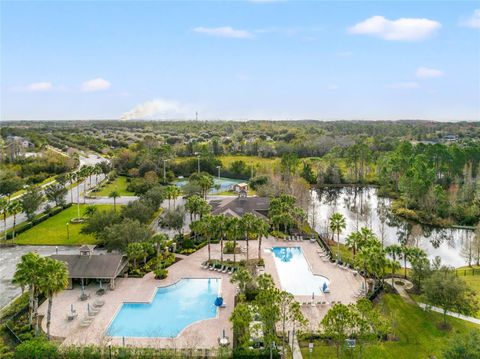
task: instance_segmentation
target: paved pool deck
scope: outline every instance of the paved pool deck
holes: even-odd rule
[[[151,302],[157,288],[170,285],[184,278],[221,278],[221,293],[226,304],[226,308],[219,308],[217,317],[192,324],[185,329],[175,338],[125,338],[125,345],[161,348],[192,348],[205,349],[218,347],[218,338],[222,336],[223,330],[231,340],[232,331],[229,319],[233,309],[236,287],[230,283],[230,275],[202,269],[200,264],[208,258],[208,251],[205,247],[189,256],[182,256],[182,259],[168,268],[169,274],[165,280],[156,280],[151,272],[142,278],[120,278],[116,280],[116,288],[112,291],[108,290],[101,298],[95,295],[98,285],[90,285],[85,290],[92,295],[88,301],[79,301],[81,291],[78,286],[71,290],[64,290],[53,298],[51,332],[53,336],[63,340],[62,345],[109,345],[123,345],[123,339],[118,337],[108,337],[107,329],[124,302]],[[271,238],[262,241],[261,253],[265,263],[265,272],[271,274],[276,285],[281,288],[273,256],[269,249],[275,246],[301,247],[313,273],[322,275],[330,279],[330,292],[314,301],[338,301],[347,304],[355,301],[354,293],[361,287],[362,278],[321,259],[317,252],[319,245],[310,241],[288,242]],[[311,296],[296,296],[296,300],[302,303],[302,311],[313,327],[317,326],[332,304],[311,306]],[[87,302],[92,305],[96,298],[100,298],[106,302],[88,327],[84,328],[80,326],[81,319],[87,315]],[[249,246],[249,258],[258,257],[258,241],[250,241]],[[220,244],[211,245],[211,259],[220,259]],[[66,319],[72,303],[79,316],[71,322]],[[38,308],[41,315],[46,315],[47,301]],[[245,259],[246,253],[237,254],[237,260]],[[42,322],[42,328],[46,331],[46,318]],[[233,255],[224,255],[224,259],[233,259]],[[245,247],[245,242],[239,241],[240,246]]]

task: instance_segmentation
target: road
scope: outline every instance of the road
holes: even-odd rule
[[[74,204],[80,201],[81,204],[87,201],[83,198],[83,194],[84,188],[88,189],[94,187],[106,177],[102,174],[97,176],[93,175],[91,177],[91,184],[89,178],[68,190],[68,191],[65,197],[66,202],[69,203],[73,200]],[[95,155],[90,155],[86,157],[82,156],[79,157],[80,163],[80,167],[84,165],[94,165],[101,162],[105,161],[105,158]],[[13,216],[8,216],[6,222],[6,227],[2,220],[2,230],[4,231],[9,229],[13,227],[14,220]],[[16,225],[24,222],[28,219],[24,213],[19,213],[16,217]],[[52,202],[46,201],[41,204],[39,208],[35,213],[38,214],[44,211],[44,207],[48,204],[52,207],[56,205]],[[44,187],[52,183],[41,186]]]

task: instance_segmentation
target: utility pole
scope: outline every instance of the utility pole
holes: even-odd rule
[[[198,121],[198,111],[196,111],[196,121]]]
[[[164,159],[163,162],[163,177],[165,183],[166,180],[166,162],[170,160],[168,159]]]
[[[200,155],[197,155],[197,173],[200,173]]]
[[[218,170],[218,179],[220,179],[220,172],[221,166],[216,166],[216,167]]]

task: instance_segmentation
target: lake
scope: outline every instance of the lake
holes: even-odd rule
[[[464,244],[473,234],[473,230],[445,228],[436,228],[424,225],[414,224],[392,215],[389,210],[391,199],[377,196],[377,189],[373,187],[345,187],[341,188],[325,188],[312,190],[312,204],[309,210],[309,221],[319,233],[328,233],[328,218],[335,212],[340,212],[345,216],[347,224],[346,228],[340,236],[340,242],[343,243],[348,235],[364,226],[371,228],[384,243],[383,245],[398,244],[405,240],[409,245],[419,247],[427,253],[429,259],[433,259],[438,255],[441,259],[443,264],[458,267],[467,264],[461,253]]]

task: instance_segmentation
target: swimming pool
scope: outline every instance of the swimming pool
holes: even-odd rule
[[[311,272],[310,268],[300,247],[273,247],[272,250],[277,271],[283,291],[284,289],[294,295],[312,295],[313,292],[317,295],[321,294],[325,284],[328,289],[330,285],[328,278],[319,275],[315,275]]]
[[[220,279],[183,279],[171,286],[158,288],[151,303],[124,303],[114,319],[108,328],[107,335],[115,337],[175,337],[190,324],[202,320],[217,317],[217,308],[214,303],[218,295],[220,286]]]
[[[219,186],[219,188],[214,188],[210,190],[210,193],[217,193],[229,190],[232,185],[240,183],[245,182],[244,180],[240,180],[227,178],[219,177],[221,178],[215,177],[214,180],[214,184],[215,186]],[[188,183],[188,180],[181,180],[183,181],[179,181],[175,184],[179,187],[181,187]]]

